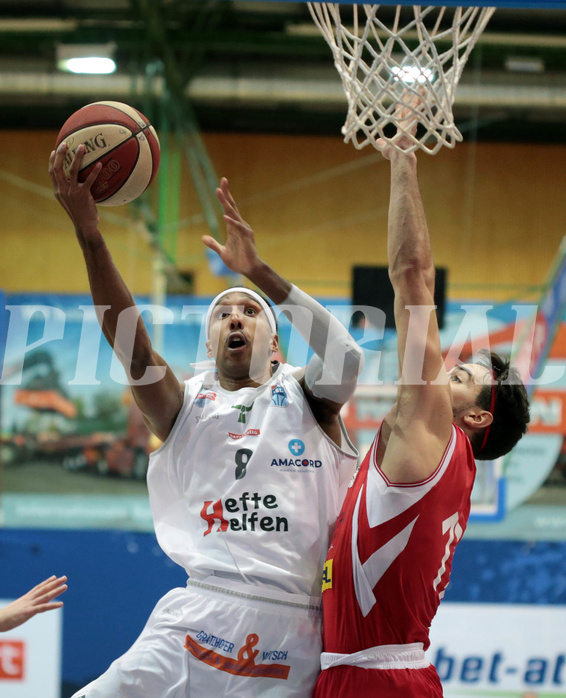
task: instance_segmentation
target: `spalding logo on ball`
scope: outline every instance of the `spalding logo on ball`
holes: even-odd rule
[[[155,130],[146,117],[137,110],[123,103],[110,101],[102,101],[86,105],[74,113],[64,124],[57,137],[56,148],[64,140],[68,148],[63,165],[67,177],[77,147],[82,143],[86,147],[78,180],[83,182],[96,164],[101,161],[102,169],[91,189],[95,202],[106,207],[128,203],[143,193],[155,177],[160,161],[160,144]]]

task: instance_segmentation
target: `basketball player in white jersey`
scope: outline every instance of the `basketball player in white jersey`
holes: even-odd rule
[[[76,694],[75,698],[211,698],[230,697],[309,698],[318,673],[321,644],[320,584],[329,539],[358,456],[348,440],[339,415],[340,407],[353,393],[363,354],[342,325],[318,303],[283,279],[258,257],[252,229],[242,220],[224,178],[217,192],[228,228],[226,246],[206,236],[202,239],[234,271],[243,275],[285,309],[316,353],[305,370],[271,362],[278,345],[276,321],[273,310],[260,294],[243,287],[229,289],[212,301],[206,321],[208,353],[216,368],[180,384],[163,359],[156,354],[130,294],[113,263],[98,226],[97,210],[90,192],[98,168],[80,185],[77,178],[84,149],[79,145],[67,182],[62,169],[65,145],[51,156],[50,169],[55,195],[69,214],[85,257],[93,300],[97,306],[110,306],[103,316],[102,329],[129,376],[133,394],[152,432],[165,443],[152,455],[147,479],[157,538],[163,550],[189,573],[187,587],[171,590],[157,605],[133,648],[111,665],[107,672]],[[134,314],[135,340],[119,331],[119,319],[121,313]]]
[[[323,580],[324,648],[321,671],[313,696],[321,698],[442,698],[442,689],[438,675],[424,654],[429,644],[429,628],[449,580],[453,552],[467,525],[476,459],[494,459],[508,452],[526,431],[529,415],[527,394],[516,372],[496,354],[485,352],[474,362],[456,367],[448,373],[443,363],[433,297],[435,274],[427,226],[417,179],[417,162],[414,153],[400,152],[382,142],[382,153],[391,163],[391,187],[387,247],[390,276],[395,294],[394,314],[397,332],[400,380],[396,405],[386,417],[346,497],[328,553]],[[398,136],[398,145],[408,147],[411,140]]]

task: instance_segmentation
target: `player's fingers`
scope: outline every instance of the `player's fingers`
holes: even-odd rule
[[[225,204],[225,199],[224,194],[220,186],[216,190],[217,197],[220,203],[224,206]]]
[[[62,607],[64,605],[62,601],[53,602],[41,604],[36,607],[35,610],[36,613],[41,613],[58,608]]]
[[[226,197],[225,193],[221,188],[217,188],[216,192],[219,201],[225,213],[228,212],[234,212],[227,198]]]
[[[54,156],[51,175],[53,185],[56,197],[60,199],[60,192],[65,188],[68,183],[68,179],[64,171],[63,164],[65,156],[67,152],[67,147],[65,143],[61,143],[57,149]]]
[[[391,154],[391,148],[384,142],[382,146],[377,146],[380,151],[382,155],[386,160],[390,160]]]
[[[67,590],[67,585],[62,585],[57,587],[42,595],[39,600],[40,604],[51,602],[55,598]]]
[[[77,148],[74,155],[69,172],[69,179],[72,184],[76,184],[78,180],[78,176],[81,166],[85,150],[85,146],[81,142]]]
[[[55,153],[55,151],[52,151],[49,158],[48,171],[49,176],[54,190],[55,192],[56,187],[56,183],[54,171]]]
[[[65,156],[67,152],[67,145],[64,141],[56,148],[55,155],[53,165],[53,169],[56,175],[57,173],[62,170],[62,166]]]
[[[47,588],[65,583],[67,581],[67,577],[65,576],[60,577],[56,577],[56,575],[52,575],[52,576],[48,578],[39,584],[36,588]]]
[[[222,177],[219,184],[217,191],[218,196],[224,206],[235,208],[235,203],[231,194],[228,185],[228,181],[226,177]]]
[[[50,585],[46,586],[43,590],[43,596],[50,596],[52,597],[66,590],[67,586],[64,581],[58,580],[60,579],[55,579]]]
[[[49,584],[53,583],[57,579],[55,575],[52,575],[52,576],[44,580],[32,588],[30,593],[38,592],[39,593],[43,593],[43,592]]]
[[[65,576],[58,578],[54,575],[53,576],[45,580],[32,589],[31,593],[34,598],[48,597],[53,598],[64,591],[67,587],[65,583],[67,581],[67,577]]]
[[[417,89],[415,96],[415,106],[418,107],[424,102],[426,95],[427,91],[426,86],[425,84],[421,84]]]
[[[50,158],[49,169],[49,174],[53,185],[54,191],[58,189],[60,182],[60,162],[58,150],[53,152]]]
[[[90,190],[95,181],[100,173],[102,166],[102,162],[97,162],[89,174],[84,183],[84,186]]]
[[[48,173],[51,181],[54,194],[56,198],[59,198],[60,192],[61,181],[58,175],[58,171],[55,166],[56,155],[56,151],[53,151],[50,156],[49,163]]]
[[[225,211],[237,215],[238,213],[237,209],[226,187],[222,186],[216,190],[218,198]],[[227,180],[221,180],[221,186]]]
[[[219,185],[219,187],[224,194],[228,188],[228,181],[226,177],[221,177]]]
[[[52,602],[56,598],[67,590],[67,585],[62,585],[49,590],[42,593],[35,593],[31,595],[31,599],[33,600],[33,604],[36,609],[40,606],[44,604]]]
[[[230,235],[231,230],[237,229],[239,232],[244,234],[248,236],[253,233],[251,227],[244,221],[240,217],[234,218],[228,215],[224,215],[223,218],[228,225],[228,234]]]
[[[222,178],[222,184],[223,190],[226,198],[231,207],[235,210],[235,212],[239,213],[237,205],[233,197],[229,188],[228,181],[226,178]]]
[[[201,239],[204,244],[209,248],[216,252],[220,256],[224,248],[222,245],[211,236],[205,235]]]

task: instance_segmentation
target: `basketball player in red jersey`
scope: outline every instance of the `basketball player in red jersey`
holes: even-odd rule
[[[436,670],[424,656],[429,644],[429,628],[449,580],[453,552],[467,525],[476,459],[492,459],[507,453],[525,432],[529,418],[528,396],[515,371],[496,354],[485,352],[472,363],[460,365],[447,372],[443,363],[433,297],[435,274],[428,231],[418,185],[416,155],[399,151],[382,142],[382,153],[391,164],[391,187],[387,246],[390,276],[395,293],[395,321],[398,334],[399,380],[397,403],[386,417],[346,497],[329,550],[323,578],[323,612],[324,646],[321,672],[314,691],[314,698],[439,698],[444,694]],[[399,134],[398,145],[410,143]]]

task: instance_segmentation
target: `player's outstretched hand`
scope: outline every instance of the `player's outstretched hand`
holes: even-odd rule
[[[395,116],[397,120],[398,126],[396,135],[392,139],[396,147],[389,142],[381,138],[376,140],[376,145],[382,154],[384,158],[390,160],[392,155],[399,152],[398,147],[402,150],[408,150],[414,143],[414,139],[417,129],[417,115],[419,107],[423,100],[423,95],[419,93],[412,93],[404,92],[402,99],[397,104],[395,110]]]
[[[260,261],[255,244],[254,233],[251,227],[243,219],[228,187],[228,181],[223,177],[220,181],[220,187],[216,189],[218,198],[224,210],[224,219],[227,225],[227,237],[226,244],[222,245],[212,237],[207,235],[202,237],[203,243],[219,255],[228,268],[237,273],[247,276],[257,267]]]
[[[19,626],[37,614],[45,612],[63,606],[63,602],[53,600],[67,589],[67,576],[57,577],[53,575],[36,586],[22,596],[0,610],[0,632],[11,630]]]
[[[92,227],[96,229],[98,225],[98,211],[91,193],[91,188],[102,167],[101,162],[97,163],[83,183],[78,181],[79,172],[85,149],[84,145],[80,144],[77,148],[67,177],[64,171],[63,165],[68,149],[64,141],[57,149],[51,153],[49,161],[49,174],[52,182],[54,195],[70,217],[77,231],[85,231]]]

